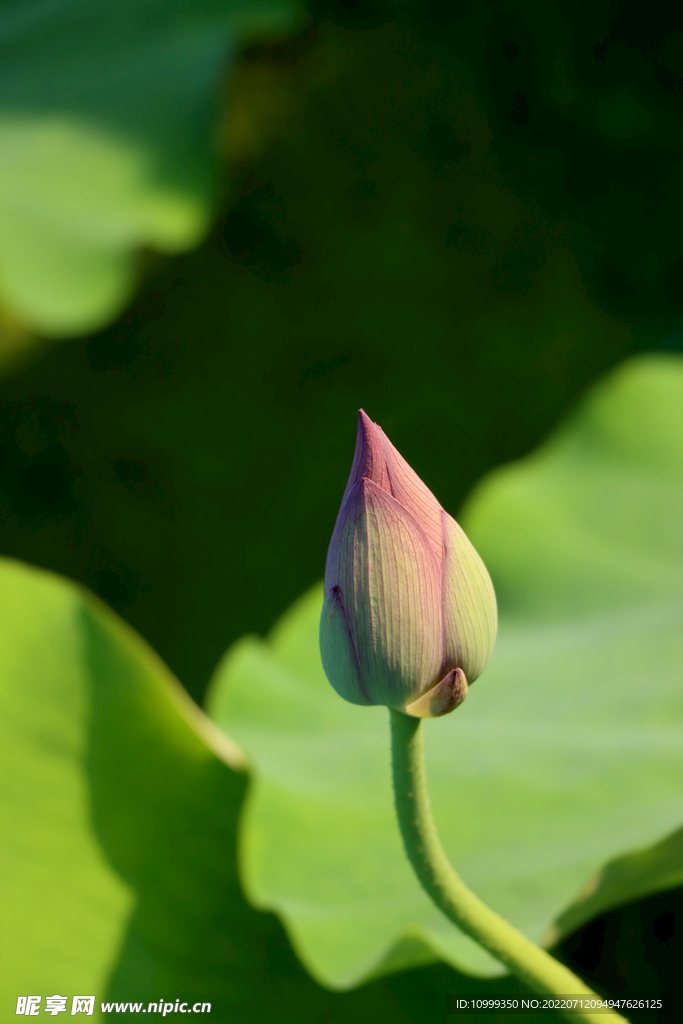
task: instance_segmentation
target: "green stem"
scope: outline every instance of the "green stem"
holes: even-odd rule
[[[488,907],[466,886],[450,864],[441,844],[432,815],[425,772],[421,720],[390,709],[391,723],[393,778],[396,809],[406,853],[421,884],[440,910],[463,931],[486,949],[536,992],[545,995],[567,995],[599,998],[575,974],[522,934],[508,922]],[[626,1020],[615,1012],[573,1011],[565,1015],[572,1019],[607,1024]]]

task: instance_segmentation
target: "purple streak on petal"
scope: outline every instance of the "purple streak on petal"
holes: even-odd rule
[[[333,587],[326,595],[321,616],[320,629],[320,647],[324,669],[331,684],[344,699],[356,704],[369,705],[373,703],[365,688],[357,652],[344,605],[342,594],[338,587]]]

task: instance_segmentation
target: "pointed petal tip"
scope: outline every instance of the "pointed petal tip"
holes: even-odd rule
[[[371,477],[367,475],[361,475],[350,488],[344,499],[344,507],[347,513],[353,506],[354,502],[359,496],[365,498],[368,492],[377,491],[382,491],[381,487],[373,481]]]
[[[358,415],[357,434],[353,462],[342,500],[342,505],[356,482],[363,476],[368,476],[385,489],[389,488],[387,473],[380,437],[381,432],[377,426],[367,415],[364,410],[360,408]]]
[[[438,683],[418,699],[402,709],[407,715],[420,718],[432,718],[441,717],[455,710],[465,699],[467,692],[467,682],[464,672],[459,668],[452,670]]]
[[[358,437],[363,438],[366,444],[372,444],[371,440],[377,433],[382,431],[377,425],[362,408],[358,410],[358,418],[357,431]]]
[[[358,411],[358,431],[362,432],[366,435],[372,435],[379,436],[386,438],[383,428],[366,413],[361,407]]]

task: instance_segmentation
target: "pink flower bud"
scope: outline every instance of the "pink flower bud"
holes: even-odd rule
[[[452,711],[464,699],[468,683],[479,677],[489,659],[496,635],[496,601],[487,569],[459,526],[447,513],[378,427],[360,410],[354,461],[328,551],[325,579],[325,597],[320,626],[320,642],[323,665],[330,682],[340,695],[354,704],[384,704],[418,717],[436,717]]]

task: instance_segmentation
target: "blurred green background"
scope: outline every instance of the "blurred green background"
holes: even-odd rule
[[[683,40],[675,10],[634,3],[449,3],[412,0],[322,0],[299,15],[298,27],[244,47],[232,74],[218,75],[214,111],[213,220],[204,244],[174,258],[144,249],[137,263],[135,296],[116,321],[89,335],[51,342],[7,299],[3,315],[4,369],[1,404],[0,551],[84,582],[149,640],[197,700],[225,648],[245,631],[264,633],[288,604],[319,577],[351,458],[357,408],[363,405],[453,514],[476,479],[494,465],[525,455],[567,412],[588,383],[630,354],[653,348],[682,349],[683,305],[681,231]],[[680,896],[669,893],[604,917],[565,946],[580,967],[605,978],[614,990],[649,989],[680,957]]]

